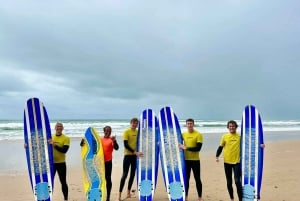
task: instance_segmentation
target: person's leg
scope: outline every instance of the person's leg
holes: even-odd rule
[[[185,200],[188,201],[189,184],[191,170],[192,166],[191,161],[187,160],[185,160],[186,172],[186,187],[185,185],[186,189],[186,193],[185,193],[186,195],[184,196],[186,196]]]
[[[193,161],[192,164],[192,169],[196,185],[197,193],[198,193],[198,197],[199,201],[203,200],[202,199],[202,188],[201,175],[200,170],[201,172],[200,160],[196,160],[198,161]]]
[[[239,201],[242,201],[243,193],[242,185],[241,180],[241,170],[239,162],[238,164],[234,165],[233,168],[234,174],[234,178],[237,190],[238,198],[239,196]]]
[[[112,186],[111,176],[112,170],[112,161],[108,161],[106,162],[105,163],[105,174],[106,182],[107,194],[106,201],[109,201],[110,199],[111,190]]]
[[[55,177],[57,170],[57,166],[55,162],[53,165],[53,169],[54,177]]]
[[[233,201],[234,197],[233,193],[232,180],[232,165],[224,163],[224,168],[226,177],[227,185],[228,192],[230,196],[230,197]]]
[[[61,187],[64,198],[64,200],[68,200],[68,187],[66,179],[67,170],[66,165],[66,163],[57,163],[56,165],[56,169],[61,183]]]
[[[123,172],[120,183],[119,192],[119,200],[121,200],[121,194],[124,187],[125,181],[127,177],[130,165],[130,162],[128,156],[125,155],[123,161]]]
[[[136,169],[136,157],[137,156],[134,155],[130,156],[130,176],[129,180],[128,185],[127,197],[131,197],[131,193],[130,193],[132,185],[134,180]]]

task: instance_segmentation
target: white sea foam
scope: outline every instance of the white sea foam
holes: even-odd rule
[[[88,127],[92,127],[96,128],[101,135],[103,127],[108,125],[112,127],[112,135],[122,136],[123,131],[130,126],[129,120],[58,120],[63,123],[65,128],[64,132],[71,137],[83,137],[85,132]],[[18,140],[23,139],[23,123],[21,120],[17,121],[7,120],[0,120],[0,140]],[[263,121],[263,128],[265,132],[271,131],[288,132],[299,132],[300,136],[300,120],[290,120],[286,121]],[[210,120],[206,121],[202,120],[195,120],[195,128],[204,134],[215,133],[223,133],[228,131],[226,127],[227,121],[220,121]],[[180,120],[180,123],[182,131],[186,130],[185,124],[185,120]],[[51,122],[51,127],[53,133],[56,121],[55,120]]]

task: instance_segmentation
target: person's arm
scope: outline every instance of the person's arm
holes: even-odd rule
[[[219,157],[222,152],[223,148],[223,146],[219,146],[216,153],[216,157]]]
[[[129,140],[124,140],[124,147],[130,151],[130,152],[134,153],[136,151],[134,150],[129,146],[128,141]]]
[[[223,148],[223,146],[219,146],[216,153],[216,161],[219,162],[219,157],[222,152]]]
[[[69,147],[69,145],[65,145],[62,147],[60,147],[54,144],[55,145],[53,145],[55,149],[62,153],[66,153],[68,151]]]
[[[119,149],[119,146],[116,139],[115,141],[114,139],[113,144],[114,142],[113,147],[116,151],[117,150]]]
[[[199,152],[200,151],[202,147],[202,143],[198,142],[195,147],[186,147],[186,150],[194,152]]]

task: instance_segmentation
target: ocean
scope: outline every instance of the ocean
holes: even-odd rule
[[[95,127],[102,135],[102,128],[107,125],[112,126],[112,135],[121,136],[124,130],[130,126],[129,120],[114,120],[108,119],[106,120],[60,120],[64,125],[64,131],[68,136],[76,138],[80,138],[84,136],[85,130],[89,127]],[[280,138],[284,139],[286,138],[288,139],[292,136],[288,136],[285,132],[294,133],[295,137],[300,137],[300,120],[289,120],[287,121],[263,121],[263,128],[266,133],[275,132],[280,134]],[[7,140],[23,140],[23,120],[0,120],[0,141]],[[224,133],[228,131],[226,127],[227,121],[221,121],[211,120],[207,121],[201,120],[195,120],[195,129],[199,130],[203,135],[214,133]],[[185,120],[180,120],[180,124],[183,132],[185,129]],[[52,121],[51,127],[53,133],[56,121]]]
[[[65,128],[64,133],[71,137],[71,144],[67,156],[67,162],[70,167],[81,165],[80,152],[81,150],[79,144],[81,139],[84,135],[86,129],[91,126],[97,129],[102,136],[102,128],[107,125],[112,126],[112,135],[116,135],[120,146],[119,151],[114,151],[114,161],[113,159],[114,166],[120,166],[123,155],[123,151],[122,134],[124,130],[130,126],[129,120],[61,120]],[[2,161],[0,167],[0,173],[4,171],[24,171],[27,169],[26,160],[23,142],[23,120],[0,120],[0,160]],[[287,121],[263,121],[264,137],[266,148],[271,142],[286,140],[300,140],[300,120],[291,120]],[[220,121],[212,120],[208,121],[200,120],[195,120],[195,128],[203,134],[203,144],[201,152],[212,152],[212,157],[213,157],[217,148],[218,148],[221,135],[227,131],[226,125],[228,121]],[[182,131],[186,131],[185,120],[180,120]],[[53,132],[56,121],[51,121],[51,128]]]

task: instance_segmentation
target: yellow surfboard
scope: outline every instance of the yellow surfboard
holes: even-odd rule
[[[81,152],[83,169],[83,181],[84,191],[86,195],[87,201],[103,201],[106,197],[106,190],[105,169],[104,154],[100,136],[96,129],[90,127],[86,130],[84,138],[84,142],[81,148]]]

